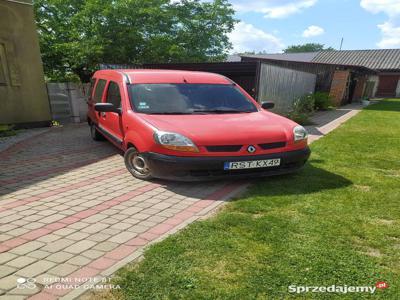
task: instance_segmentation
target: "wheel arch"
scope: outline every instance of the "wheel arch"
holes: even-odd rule
[[[132,148],[136,148],[137,149],[135,145],[131,142],[128,142],[126,145],[126,149]]]
[[[136,134],[132,133],[128,133],[125,137],[124,142],[124,151],[132,147],[136,148],[139,151],[137,152],[142,152],[146,151],[147,147],[144,141]]]

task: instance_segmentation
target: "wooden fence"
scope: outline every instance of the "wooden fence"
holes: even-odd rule
[[[315,74],[289,69],[263,63],[261,64],[258,97],[259,102],[271,101],[275,102],[275,108],[272,110],[277,113],[284,114],[288,113],[291,110],[293,102],[296,98],[300,97],[306,94],[313,93],[315,89],[316,80],[316,76]]]

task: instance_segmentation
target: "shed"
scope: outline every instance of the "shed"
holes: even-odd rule
[[[342,105],[361,98],[363,96],[364,86],[367,76],[373,75],[377,72],[366,67],[360,66],[314,62],[313,60],[318,54],[316,51],[309,53],[278,54],[260,55],[246,55],[242,56],[242,61],[249,62],[253,62],[258,61],[266,64],[278,66],[303,72],[311,73],[316,75],[316,80],[315,91],[328,92],[332,97],[337,105]]]
[[[267,54],[263,55],[242,55],[242,61],[261,61],[272,64],[309,72],[316,74],[317,78],[316,90],[321,91],[328,91],[333,93],[338,102],[341,94],[344,98],[339,102],[357,100],[363,97],[400,97],[400,49],[375,49],[371,50],[340,50],[300,53]]]
[[[376,87],[371,90],[375,90],[375,94],[371,94],[368,96],[385,97],[400,97],[400,49],[376,49],[374,50],[353,50],[331,51],[323,51],[318,53],[312,60],[314,62],[320,62],[332,64],[338,64],[362,66],[376,71],[378,77],[375,81]]]

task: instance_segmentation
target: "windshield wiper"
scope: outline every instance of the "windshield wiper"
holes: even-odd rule
[[[192,110],[184,112],[174,111],[176,112],[150,112],[146,114],[159,115],[182,115],[201,114],[208,114],[212,113],[216,114],[241,113],[250,113],[254,111],[244,111],[233,109],[214,109],[206,110],[208,109],[200,110]]]
[[[193,113],[214,113],[218,114],[231,113],[250,113],[254,111],[245,111],[233,109],[212,109],[210,110],[193,110]]]
[[[191,110],[190,112],[156,112],[148,113],[146,114],[162,115],[188,115],[192,114]]]

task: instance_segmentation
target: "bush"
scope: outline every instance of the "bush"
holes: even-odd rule
[[[329,108],[333,106],[332,98],[330,97],[329,93],[323,92],[317,92],[312,95],[314,99],[314,105],[316,110],[328,110]]]
[[[287,117],[300,124],[305,125],[311,124],[309,117],[313,114],[315,110],[326,110],[330,109],[333,105],[332,99],[327,92],[317,92],[312,94],[308,94],[298,98],[293,102],[293,106]]]
[[[310,124],[309,117],[313,114],[315,106],[315,102],[314,98],[312,94],[308,94],[296,99],[293,103],[293,106],[291,111],[289,112],[288,117],[289,118],[298,123],[304,125]]]
[[[313,94],[308,94],[310,95],[305,95],[295,100],[293,104],[293,109],[299,112],[303,112],[311,114],[313,113],[315,109],[314,110],[315,104],[315,100]]]
[[[303,125],[310,125],[313,123],[309,120],[310,114],[306,113],[294,112],[290,112],[288,116],[287,117],[297,123]]]

